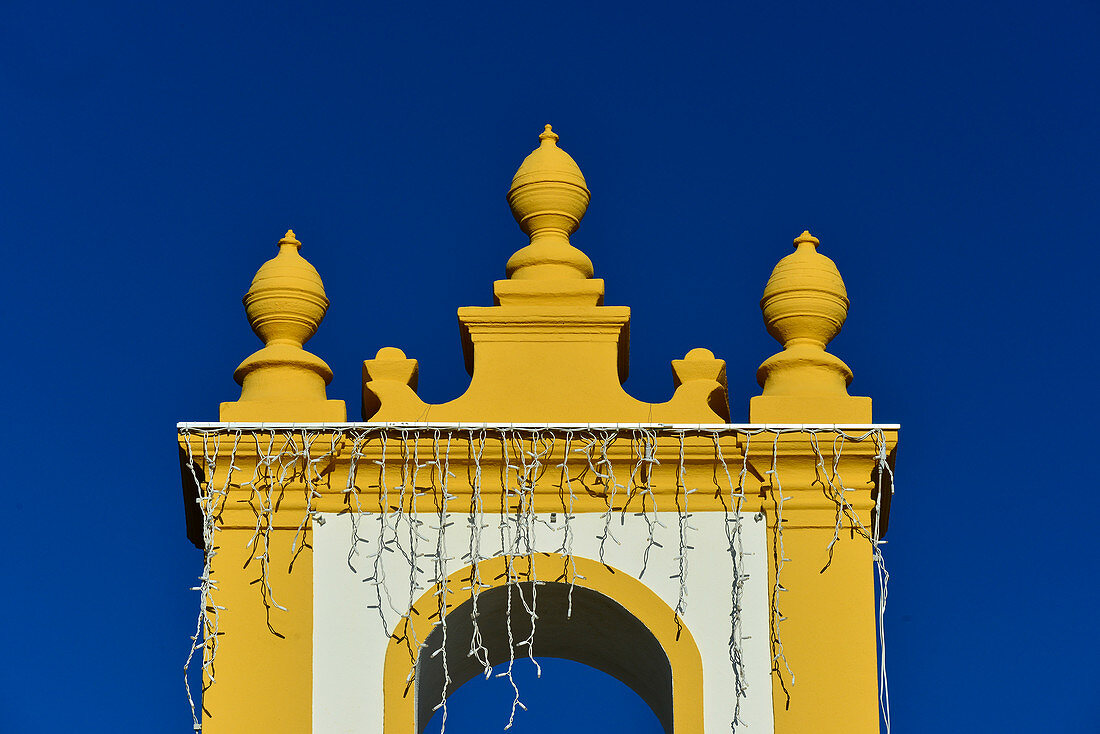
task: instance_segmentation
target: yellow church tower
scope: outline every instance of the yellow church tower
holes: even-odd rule
[[[666,403],[644,403],[626,393],[630,310],[604,304],[604,285],[588,256],[569,242],[590,204],[588,183],[549,125],[513,178],[506,200],[529,243],[508,258],[505,279],[493,283],[494,304],[457,310],[470,388],[450,402],[429,405],[417,395],[418,362],[396,347],[383,347],[363,363],[362,422],[347,422],[345,402],[326,397],[331,368],[304,348],[329,307],[321,279],[289,230],[244,297],[246,314],[263,346],[236,369],[241,399],[222,404],[218,423],[181,423],[178,428],[190,539],[205,552],[200,611],[188,666],[201,669],[202,691],[191,691],[196,728],[211,733],[344,732],[420,734],[434,715],[447,720],[449,694],[479,674],[499,671],[513,682],[512,720],[477,724],[503,728],[524,712],[512,671],[546,656],[571,659],[604,671],[631,687],[651,708],[667,734],[750,730],[779,733],[879,731],[881,694],[876,630],[886,592],[879,543],[886,526],[898,426],[873,423],[870,398],[849,396],[850,368],[825,349],[844,323],[849,305],[841,275],[806,231],[768,279],[761,302],[766,327],[783,347],[757,370],[762,393],[750,400],[750,424],[730,425],[724,361],[702,346],[672,361],[673,391]]]

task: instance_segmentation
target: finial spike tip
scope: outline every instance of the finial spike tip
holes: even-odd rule
[[[298,241],[294,232],[292,229],[288,229],[284,236],[278,243],[280,246],[287,245],[292,245],[296,248],[300,249],[301,245],[300,241]]]
[[[551,124],[546,124],[543,132],[539,136],[540,141],[544,144],[555,145],[559,138],[558,134],[554,133]]]
[[[820,243],[819,239],[812,235],[809,230],[804,230],[798,237],[794,239],[793,243],[796,248],[800,245],[806,243],[812,244],[816,248]]]

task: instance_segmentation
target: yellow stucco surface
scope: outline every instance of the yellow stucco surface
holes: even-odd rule
[[[214,602],[226,608],[220,616],[217,654],[214,663],[214,680],[205,693],[204,709],[214,715],[203,723],[203,732],[236,732],[242,734],[259,734],[263,732],[307,732],[312,730],[312,609],[313,579],[312,558],[305,554],[289,571],[294,530],[282,529],[272,533],[269,552],[271,560],[266,576],[273,590],[274,602],[286,608],[280,611],[260,592],[261,564],[248,545],[254,531],[251,523],[243,527],[231,522],[218,535],[219,548],[212,570],[219,583]]]

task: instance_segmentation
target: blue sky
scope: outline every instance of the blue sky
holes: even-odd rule
[[[465,386],[455,315],[458,305],[486,305],[509,254],[524,243],[503,199],[512,174],[549,121],[587,176],[594,200],[574,242],[591,256],[610,303],[632,306],[630,391],[644,400],[663,400],[672,389],[668,362],[701,345],[727,360],[734,421],[745,421],[757,365],[777,348],[763,328],[757,302],[770,270],[802,228],[812,229],[845,278],[852,303],[849,321],[831,348],[855,370],[852,393],[874,397],[876,420],[903,424],[887,557],[893,580],[887,625],[895,731],[1093,731],[1097,728],[1094,542],[1095,293],[1100,147],[1097,141],[1100,10],[1094,3],[548,3],[32,3],[0,3],[0,208],[6,265],[3,442],[8,447],[6,627],[0,729],[13,732],[185,731],[191,725],[179,678],[196,604],[190,588],[202,559],[186,540],[173,429],[177,420],[216,420],[219,402],[239,395],[231,371],[256,345],[238,299],[288,226],[323,277],[333,306],[311,346],[336,372],[329,392],[358,417],[360,364],[382,345],[398,345],[421,363],[421,396],[442,402]]]

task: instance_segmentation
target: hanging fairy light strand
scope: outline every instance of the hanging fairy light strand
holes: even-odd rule
[[[656,498],[653,491],[651,479],[656,468],[660,463],[655,456],[656,446],[656,433],[650,429],[639,428],[631,443],[635,453],[636,461],[631,472],[629,487],[630,495],[622,510],[622,518],[624,522],[628,508],[636,496],[641,507],[633,515],[642,518],[646,525],[647,535],[647,543],[642,552],[642,560],[638,578],[643,579],[647,567],[651,550],[655,547],[660,548],[664,547],[655,538],[655,531],[665,525],[658,519]]]
[[[483,582],[481,574],[481,563],[487,559],[482,553],[482,530],[484,526],[484,504],[481,490],[482,484],[482,458],[484,454],[486,442],[486,433],[484,429],[477,431],[469,431],[469,444],[472,448],[475,443],[475,434],[477,448],[472,457],[474,465],[474,474],[471,485],[472,492],[471,511],[468,517],[469,529],[469,549],[464,558],[470,565],[470,579],[469,586],[463,589],[470,592],[472,633],[468,655],[475,658],[482,665],[484,678],[488,679],[492,673],[492,664],[480,630],[478,603],[481,592],[491,586]]]
[[[563,540],[558,552],[566,557],[566,567],[563,571],[563,575],[568,577],[567,613],[565,618],[572,619],[573,597],[576,581],[585,579],[578,574],[574,550],[574,539],[573,522],[576,518],[575,511],[576,496],[574,492],[568,462],[572,452],[574,434],[573,430],[566,430],[562,455],[562,462],[559,466],[561,479],[563,510]]]
[[[715,456],[721,467],[728,489],[728,502],[725,506],[724,528],[732,564],[731,603],[730,613],[731,629],[728,646],[730,663],[733,671],[735,688],[733,716],[730,729],[735,732],[738,726],[744,723],[741,719],[741,704],[748,692],[743,652],[742,617],[742,602],[745,582],[750,578],[743,570],[744,551],[742,533],[742,509],[745,501],[744,484],[747,473],[747,447],[749,436],[746,436],[746,449],[743,453],[742,466],[735,485],[721,446],[721,435],[717,431],[712,434]]]
[[[446,529],[452,524],[448,509],[449,501],[455,499],[449,491],[450,469],[451,435],[447,435],[445,453],[441,465],[440,450],[440,432],[436,429],[433,433],[433,444],[434,468],[439,489],[438,502],[438,525],[432,529],[436,531],[437,541],[434,563],[435,593],[438,600],[438,611],[441,645],[431,656],[440,655],[443,674],[443,682],[440,701],[432,711],[442,710],[440,734],[445,734],[448,715],[447,699],[451,681],[449,663],[447,655],[447,618],[449,611],[448,594],[449,590],[448,577],[448,563],[451,559],[448,555],[446,540]]]
[[[888,582],[880,535],[884,491],[894,485],[887,440],[880,426],[852,434],[835,427],[711,426],[471,426],[431,424],[343,424],[339,427],[183,425],[179,428],[190,478],[196,488],[204,561],[198,585],[200,611],[183,672],[196,731],[201,725],[189,679],[193,659],[202,654],[202,691],[213,683],[221,612],[213,570],[220,518],[232,492],[239,492],[254,517],[246,546],[250,561],[259,564],[256,582],[274,635],[271,609],[286,611],[272,585],[273,533],[280,510],[288,491],[302,497],[289,551],[291,565],[309,544],[311,524],[325,521],[315,508],[328,491],[328,476],[336,462],[345,462],[348,478],[340,491],[351,528],[346,564],[354,572],[365,557],[370,609],[377,611],[384,632],[407,644],[412,662],[423,645],[410,611],[424,589],[434,589],[441,646],[431,654],[442,659],[443,690],[435,709],[447,720],[447,695],[452,684],[446,615],[458,604],[449,598],[456,590],[469,595],[472,631],[466,653],[490,677],[495,654],[488,647],[478,604],[480,593],[499,584],[504,587],[507,666],[499,675],[508,679],[514,694],[507,730],[525,707],[513,673],[518,650],[541,672],[534,648],[538,623],[538,578],[535,557],[547,544],[535,542],[538,532],[548,533],[566,565],[557,581],[569,584],[566,618],[572,617],[574,584],[585,581],[576,564],[578,482],[600,506],[596,553],[606,565],[606,552],[626,539],[616,535],[615,522],[625,527],[628,517],[639,518],[642,531],[639,578],[645,574],[652,549],[664,547],[657,538],[663,527],[657,507],[659,492],[667,492],[675,500],[675,615],[678,626],[687,613],[692,525],[689,497],[699,489],[689,483],[688,439],[708,439],[713,445],[713,475],[722,503],[731,568],[729,657],[734,686],[732,728],[744,727],[740,706],[748,691],[741,617],[746,581],[742,522],[749,476],[758,476],[771,502],[774,577],[770,592],[772,667],[784,689],[796,678],[782,644],[785,549],[783,539],[785,505],[793,498],[783,491],[781,437],[804,434],[814,458],[814,482],[835,505],[833,536],[826,548],[830,558],[846,527],[871,543],[878,594],[880,705],[887,732],[890,720],[883,628]],[[849,500],[841,469],[847,444],[873,443],[876,489],[869,527]],[[456,512],[465,516],[464,548],[455,557],[449,546],[448,529],[454,525],[453,442],[465,442],[471,502]],[[486,546],[484,534],[491,522],[484,506],[486,450],[491,437],[500,441],[499,547]],[[398,609],[387,573],[387,557],[397,556],[408,566],[406,597]],[[661,489],[654,483],[660,467],[658,439],[671,439],[677,464],[669,469],[672,486]],[[766,436],[771,442],[766,471],[761,474],[751,467],[750,443]],[[451,561],[460,556],[469,567],[467,584],[451,588],[447,581]],[[500,579],[483,579],[484,562],[501,555],[505,569]],[[735,440],[741,464],[735,472],[723,451]],[[514,612],[526,618],[526,635],[514,635]],[[558,497],[556,506],[537,508],[536,497]],[[557,469],[551,492],[545,474],[551,465]],[[406,678],[410,686],[416,678],[415,664]],[[828,458],[820,441],[830,439]],[[433,499],[430,512],[420,504]]]
[[[202,433],[204,479],[200,478],[200,470],[196,465],[190,430],[183,431],[187,450],[187,464],[194,486],[203,488],[195,500],[201,510],[204,563],[198,586],[191,589],[199,592],[200,602],[195,631],[191,638],[191,644],[183,667],[185,688],[195,731],[201,731],[201,724],[190,685],[190,667],[197,652],[201,657],[201,689],[203,694],[215,680],[213,667],[218,647],[220,612],[226,609],[214,601],[213,596],[217,590],[217,584],[213,577],[212,564],[217,548],[214,537],[219,528],[216,520],[226,500],[235,465],[236,454],[241,438],[239,433],[235,434],[224,482],[219,486],[216,481],[219,441],[217,436]]]

